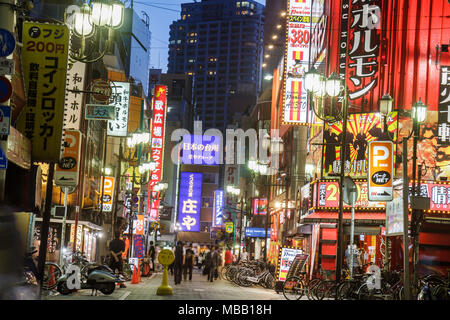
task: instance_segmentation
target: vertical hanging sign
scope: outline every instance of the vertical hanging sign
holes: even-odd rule
[[[284,124],[308,124],[310,121],[308,113],[307,94],[304,84],[304,75],[309,69],[310,36],[311,18],[311,0],[289,0],[289,12],[287,24],[286,50],[285,55],[284,94],[284,104],[282,122]]]
[[[369,161],[368,168],[368,189],[369,201],[391,201],[393,198],[393,162],[394,154],[393,143],[390,141],[370,141],[368,147],[368,157]]]
[[[25,88],[27,93],[27,104],[18,122],[18,129],[26,135],[32,142],[32,157],[34,161],[56,162],[60,159],[64,113],[66,80],[69,44],[69,30],[66,25],[30,22],[26,21],[23,25],[23,38],[22,61]]]
[[[103,193],[103,212],[111,212],[112,210],[114,191],[114,184],[115,178],[106,176],[102,180],[102,185],[104,189],[102,193]]]
[[[440,76],[438,112],[438,143],[442,145],[446,145],[450,144],[450,66],[441,66],[440,72]]]
[[[156,167],[151,173],[148,188],[150,196],[148,198],[147,213],[151,221],[157,221],[159,218],[159,192],[154,192],[153,187],[161,181],[163,172],[164,150],[164,139],[166,116],[167,96],[167,87],[162,85],[155,85],[153,101],[153,111],[151,129],[151,160],[156,163]]]
[[[108,120],[107,135],[111,136],[122,137],[126,137],[128,133],[128,119],[129,109],[130,83],[126,82],[111,82],[111,85],[114,96],[114,102],[116,109],[115,116],[115,120]]]
[[[200,213],[201,207],[202,185],[202,179],[203,175],[202,173],[186,172],[181,172],[180,179],[180,183],[179,206],[178,210],[179,214],[178,220],[180,223],[182,231],[197,232],[200,230]]]
[[[66,99],[64,117],[64,129],[80,130],[81,119],[82,115],[82,107],[84,95],[83,93],[77,91],[83,91],[84,87],[86,64],[81,62],[76,61],[72,64],[71,68],[67,71],[66,90]]]
[[[81,143],[81,132],[76,130],[66,130],[64,136],[63,151],[62,156],[57,166],[54,175],[55,183],[57,186],[72,187],[76,187],[78,184],[80,164],[79,166],[80,159]]]
[[[215,227],[221,227],[223,223],[223,209],[224,191],[222,190],[216,190],[214,193],[214,206],[213,221],[212,226]]]
[[[368,94],[371,90],[377,86],[379,69],[379,49],[381,33],[380,27],[381,25],[381,19],[380,0],[352,0],[350,19],[351,23],[349,33],[350,45],[349,43],[348,54],[349,63],[347,67],[349,92],[349,99],[353,100],[358,99]],[[347,32],[341,29],[341,39],[347,40]]]

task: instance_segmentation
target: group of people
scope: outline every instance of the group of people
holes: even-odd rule
[[[176,247],[173,249],[175,257],[174,262],[169,267],[169,269],[174,276],[175,285],[180,284],[182,279],[192,281],[192,274],[195,265],[202,271],[202,275],[207,277],[207,282],[213,282],[218,279],[221,272],[221,268],[225,265],[231,264],[236,261],[237,257],[234,255],[229,246],[224,250],[220,247],[216,245],[207,246],[203,252],[197,254],[194,250],[192,244],[184,245],[182,241],[178,241]],[[241,254],[241,260],[248,260],[248,254],[244,248]]]

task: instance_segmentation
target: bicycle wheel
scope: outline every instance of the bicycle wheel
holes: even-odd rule
[[[276,281],[274,276],[270,273],[268,273],[264,280],[264,284],[267,289],[274,289],[276,284]]]
[[[351,299],[351,291],[353,286],[351,281],[346,281],[342,283],[338,286],[338,287],[335,299],[338,300],[346,300]]]
[[[229,265],[225,265],[221,270],[221,276],[223,279],[227,279],[228,280],[226,276],[227,272],[229,268]]]
[[[249,287],[253,285],[253,282],[247,280],[247,277],[254,277],[255,275],[255,271],[250,269],[246,269],[248,270],[243,270],[243,271],[239,273],[238,280],[239,284],[244,287]]]
[[[56,263],[50,262],[46,262],[44,267],[43,282],[42,288],[45,290],[51,290],[57,287],[57,281],[63,274],[63,273],[60,267]]]
[[[321,280],[319,278],[315,278],[315,279],[310,280],[307,286],[306,295],[307,293],[307,298],[310,300],[317,300],[317,298],[315,296],[314,291],[317,284],[320,283]]]
[[[357,292],[358,300],[375,300],[374,294],[374,290],[369,289],[366,283],[365,283],[361,285]]]
[[[287,279],[286,280],[283,285],[283,293],[284,297],[288,300],[300,300],[303,295],[304,291],[304,285],[302,281],[299,277],[293,276],[292,276]]]
[[[323,280],[318,284],[316,286],[314,292],[317,299],[318,300],[323,300],[327,295],[329,288],[330,290],[331,284],[331,280]]]

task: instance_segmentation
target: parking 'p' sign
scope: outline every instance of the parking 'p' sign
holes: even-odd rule
[[[393,198],[393,154],[393,143],[389,141],[371,141],[368,145],[368,195],[369,201],[391,201]]]

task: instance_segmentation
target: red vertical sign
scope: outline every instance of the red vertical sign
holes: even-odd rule
[[[155,85],[153,101],[153,110],[151,132],[151,160],[156,162],[156,168],[152,172],[149,182],[148,189],[149,193],[147,209],[147,214],[151,221],[157,221],[159,217],[159,192],[154,192],[153,187],[161,181],[163,169],[164,153],[164,136],[166,116],[166,107],[167,103],[166,99],[167,91],[167,87],[162,85]]]

